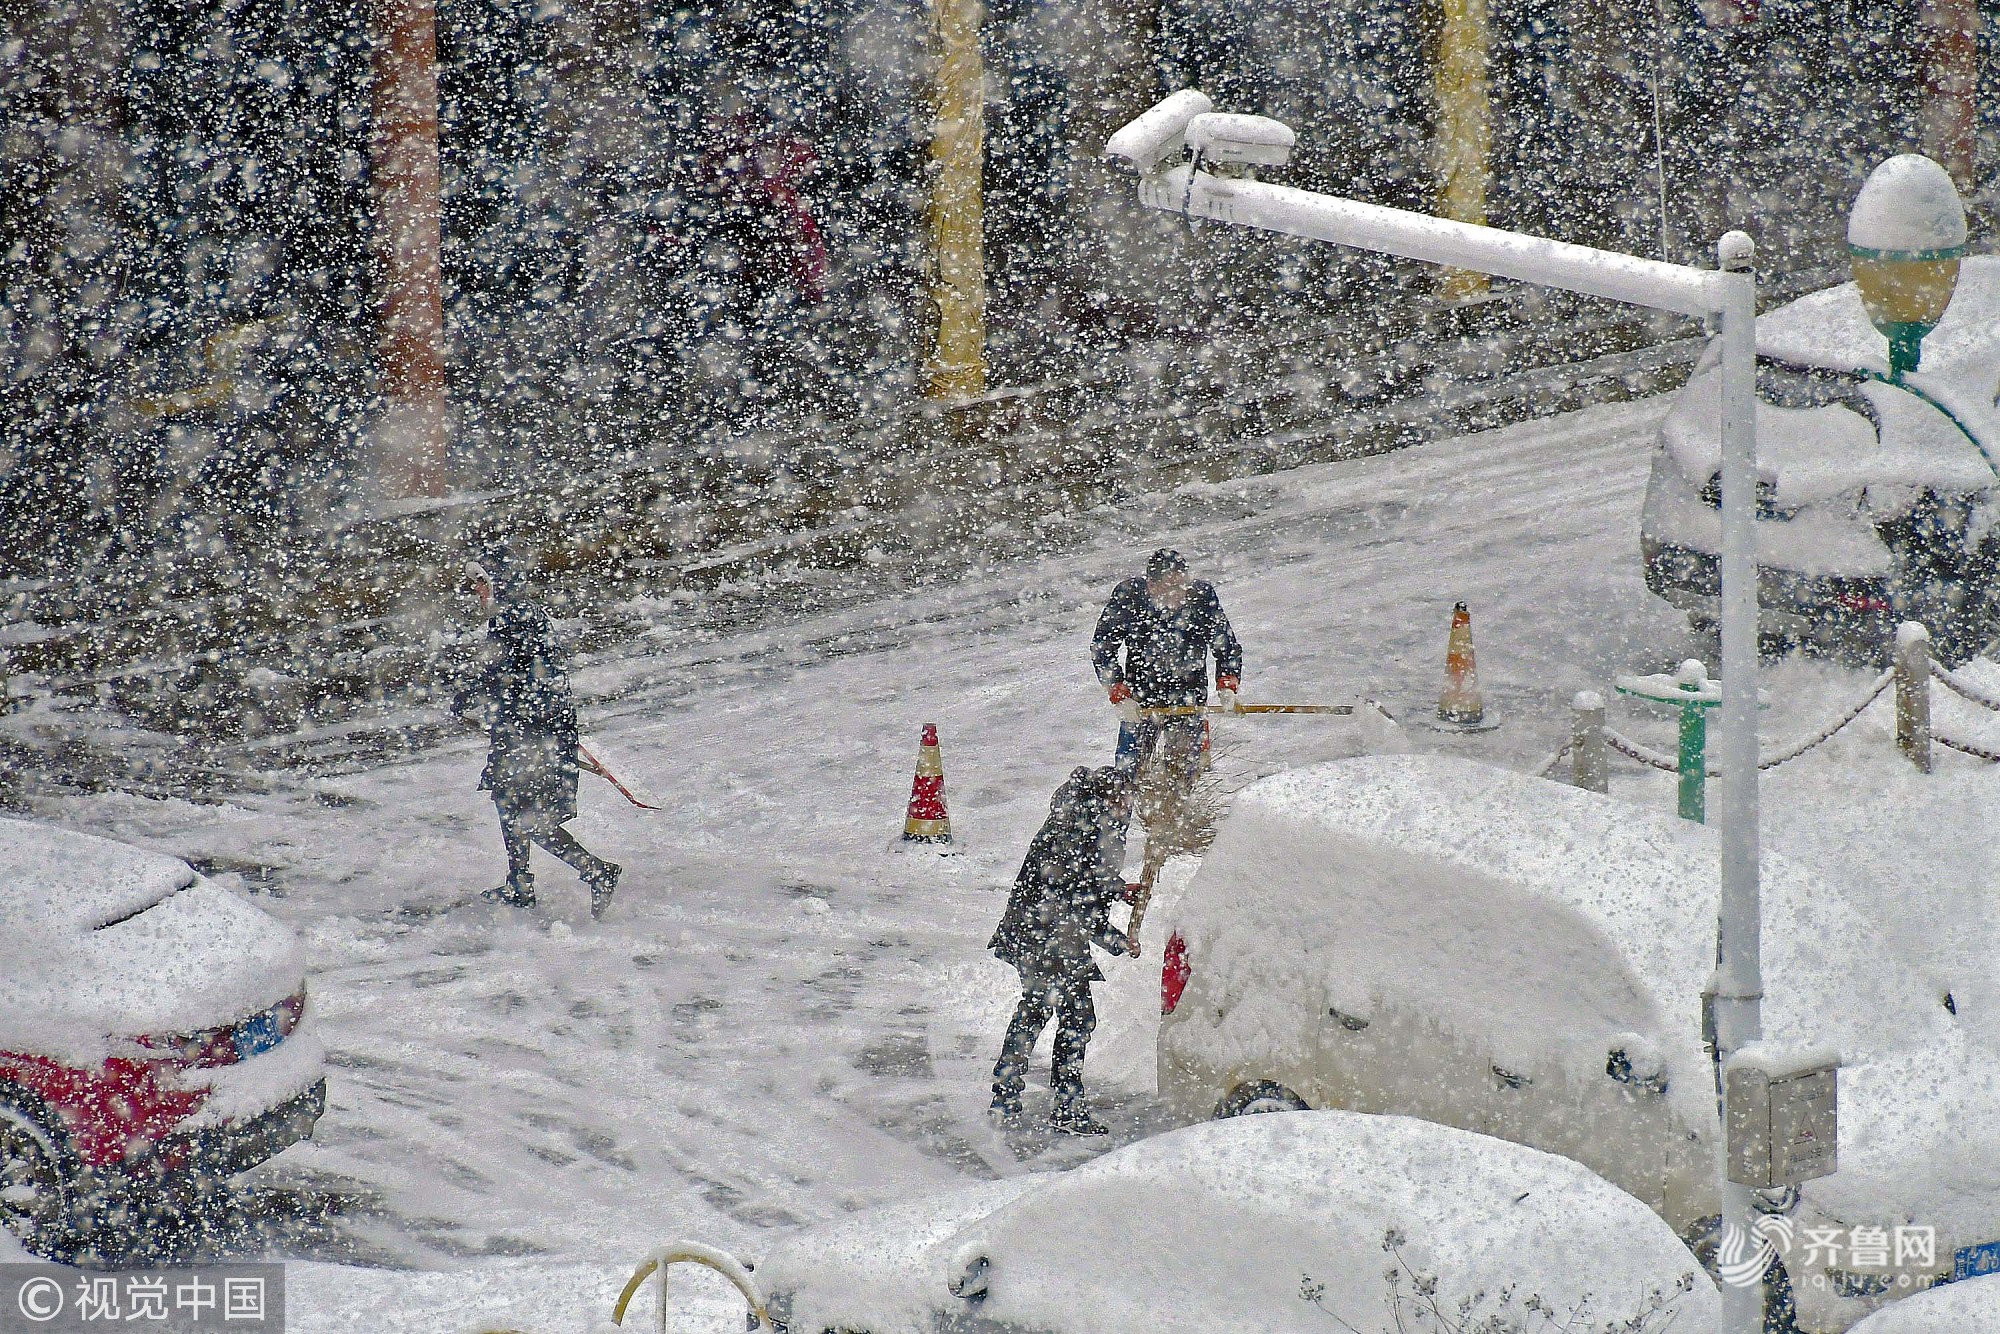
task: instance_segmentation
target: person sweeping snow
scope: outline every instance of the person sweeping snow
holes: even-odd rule
[[[1211,583],[1189,578],[1186,561],[1177,551],[1162,548],[1149,557],[1145,574],[1119,583],[1098,619],[1092,645],[1093,664],[1121,721],[1114,762],[1135,777],[1146,771],[1143,811],[1147,840],[1141,896],[1135,903],[1134,937],[1145,898],[1168,855],[1185,844],[1189,800],[1202,767],[1207,735],[1208,660],[1214,657],[1216,702],[1225,709],[1235,706],[1244,654]]]
[[[622,867],[589,852],[563,825],[577,815],[578,721],[567,676],[546,610],[518,590],[504,555],[496,554],[466,569],[483,608],[490,613],[484,659],[476,678],[452,700],[452,713],[478,722],[489,735],[489,751],[478,787],[491,793],[497,811],[508,863],[506,882],[479,895],[487,901],[531,908],[535,901],[529,844],[536,843],[575,869],[590,889],[592,918],[601,919],[609,907]]]
[[[1104,978],[1090,953],[1094,946],[1115,955],[1131,953],[1126,936],[1108,922],[1110,905],[1128,895],[1121,871],[1132,797],[1130,774],[1110,766],[1075,769],[1053,797],[1047,818],[1031,843],[989,948],[1019,972],[1023,988],[993,1073],[993,1112],[1004,1122],[1018,1122],[1026,1067],[1034,1046],[1053,1013],[1058,1023],[1049,1083],[1055,1100],[1050,1124],[1059,1131],[1082,1136],[1108,1133],[1083,1101],[1082,1062],[1096,1020],[1090,985]]]

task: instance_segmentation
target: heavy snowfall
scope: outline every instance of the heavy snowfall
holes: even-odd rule
[[[284,1302],[244,1327],[318,1331],[742,1330],[1111,1334],[1144,1330],[1920,1334],[2000,1328],[2000,979],[1991,927],[2000,871],[2000,8],[1967,0],[1362,0],[1334,6],[869,0],[767,3],[47,0],[0,8],[0,1329],[111,1327],[103,1299],[151,1276],[282,1274]]]

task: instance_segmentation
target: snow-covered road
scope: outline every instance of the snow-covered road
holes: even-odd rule
[[[662,619],[646,653],[588,666],[578,683],[613,702],[585,721],[668,809],[641,813],[587,779],[578,833],[628,868],[610,921],[591,923],[584,893],[563,867],[542,870],[540,911],[431,910],[498,881],[503,865],[473,737],[406,762],[221,808],[107,795],[49,803],[48,816],[194,857],[275,867],[268,900],[309,942],[314,1005],[336,1067],[318,1136],[264,1169],[264,1177],[352,1191],[341,1245],[366,1258],[433,1267],[473,1253],[621,1259],[670,1234],[750,1247],[762,1232],[951,1182],[1059,1165],[1104,1146],[1001,1138],[985,1122],[986,1076],[1011,998],[1011,974],[983,951],[1024,844],[1069,767],[1108,760],[1115,723],[1088,668],[1087,636],[1104,596],[1154,545],[1175,544],[1219,589],[1248,651],[1245,699],[1375,698],[1412,720],[1434,708],[1452,602],[1470,603],[1488,708],[1504,725],[1477,737],[1409,730],[1408,743],[1537,768],[1566,735],[1569,695],[1621,671],[1665,668],[1691,650],[1679,616],[1643,591],[1636,528],[1651,433],[1666,405],[1653,399],[1348,462],[1140,498],[1085,515],[1089,536],[1057,557],[993,565],[965,579],[786,624],[716,637]],[[1292,717],[1218,723],[1222,769],[1237,778],[1395,742],[1378,723]],[[940,724],[953,822],[967,852],[948,861],[893,852],[922,722]],[[1120,1143],[1161,1124],[1144,1092],[1100,1086],[1099,1105]],[[1859,675],[1817,663],[1796,671],[1836,689]],[[1158,956],[1106,968],[1156,969]]]

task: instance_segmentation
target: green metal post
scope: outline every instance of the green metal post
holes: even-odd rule
[[[1705,824],[1706,738],[1706,709],[1699,699],[1690,699],[1680,706],[1679,751],[1679,817]],[[1699,690],[1699,686],[1684,683],[1681,688],[1692,695]]]
[[[1616,677],[1614,684],[1620,693],[1680,709],[1679,750],[1677,761],[1680,817],[1705,824],[1706,740],[1706,713],[1723,702],[1719,683],[1707,678],[1705,665],[1691,658],[1681,664],[1675,673]]]

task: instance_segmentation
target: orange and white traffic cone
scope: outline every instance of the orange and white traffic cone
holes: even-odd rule
[[[902,843],[948,846],[953,842],[944,795],[944,778],[936,723],[927,723],[922,728],[919,757],[902,838]]]
[[[1445,682],[1438,705],[1438,722],[1443,726],[1466,730],[1480,730],[1484,723],[1483,698],[1478,684],[1469,610],[1465,602],[1461,601],[1455,604],[1448,642]]]

